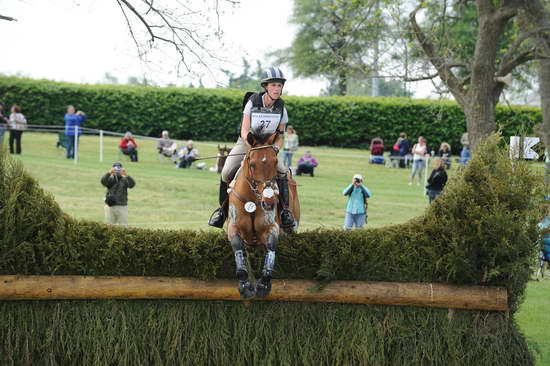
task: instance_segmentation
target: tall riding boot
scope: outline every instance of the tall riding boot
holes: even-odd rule
[[[283,208],[281,212],[281,226],[284,228],[293,228],[295,225],[295,221],[293,216],[289,209],[289,194],[288,179],[286,175],[283,177],[279,177],[277,180],[279,190],[279,194],[280,202]]]
[[[223,226],[227,218],[228,214],[228,195],[227,190],[229,185],[221,180],[220,179],[219,201],[220,207],[214,211],[208,223],[208,225],[219,228],[223,228]]]

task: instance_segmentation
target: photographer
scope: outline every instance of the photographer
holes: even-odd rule
[[[346,210],[346,214],[344,224],[344,230],[351,230],[354,225],[357,228],[362,228],[366,222],[367,218],[367,199],[371,197],[372,195],[368,188],[363,185],[363,177],[359,174],[354,174],[352,182],[343,192],[343,195],[348,196],[348,200]]]
[[[116,162],[112,166],[111,170],[104,175],[101,179],[101,184],[108,189],[105,200],[105,215],[108,224],[128,226],[128,209],[127,204],[128,200],[127,189],[135,187],[135,182],[127,173],[120,163]]]

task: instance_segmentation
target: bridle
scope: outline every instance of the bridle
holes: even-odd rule
[[[248,184],[252,192],[255,196],[257,201],[258,202],[262,201],[262,194],[258,192],[259,185],[264,185],[267,187],[274,187],[276,183],[276,175],[272,178],[268,180],[262,181],[255,180],[253,177],[253,169],[250,163],[250,153],[257,150],[269,148],[273,148],[275,150],[273,145],[267,145],[263,146],[252,148],[246,153],[245,159],[247,163],[248,169],[248,173],[245,177]]]

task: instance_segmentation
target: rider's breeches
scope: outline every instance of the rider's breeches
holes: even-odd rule
[[[241,164],[242,160],[244,159],[244,155],[230,156],[236,154],[242,154],[246,153],[249,149],[245,142],[239,137],[238,141],[231,151],[225,162],[223,169],[221,173],[221,177],[224,182],[229,183],[234,177]],[[277,169],[279,175],[285,175],[287,171],[283,164],[283,160],[279,158],[278,160]]]

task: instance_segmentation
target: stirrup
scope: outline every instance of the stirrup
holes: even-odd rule
[[[212,214],[208,222],[208,225],[219,228],[223,228],[224,224],[225,224],[226,218],[224,214],[223,209],[220,207],[215,210]]]

